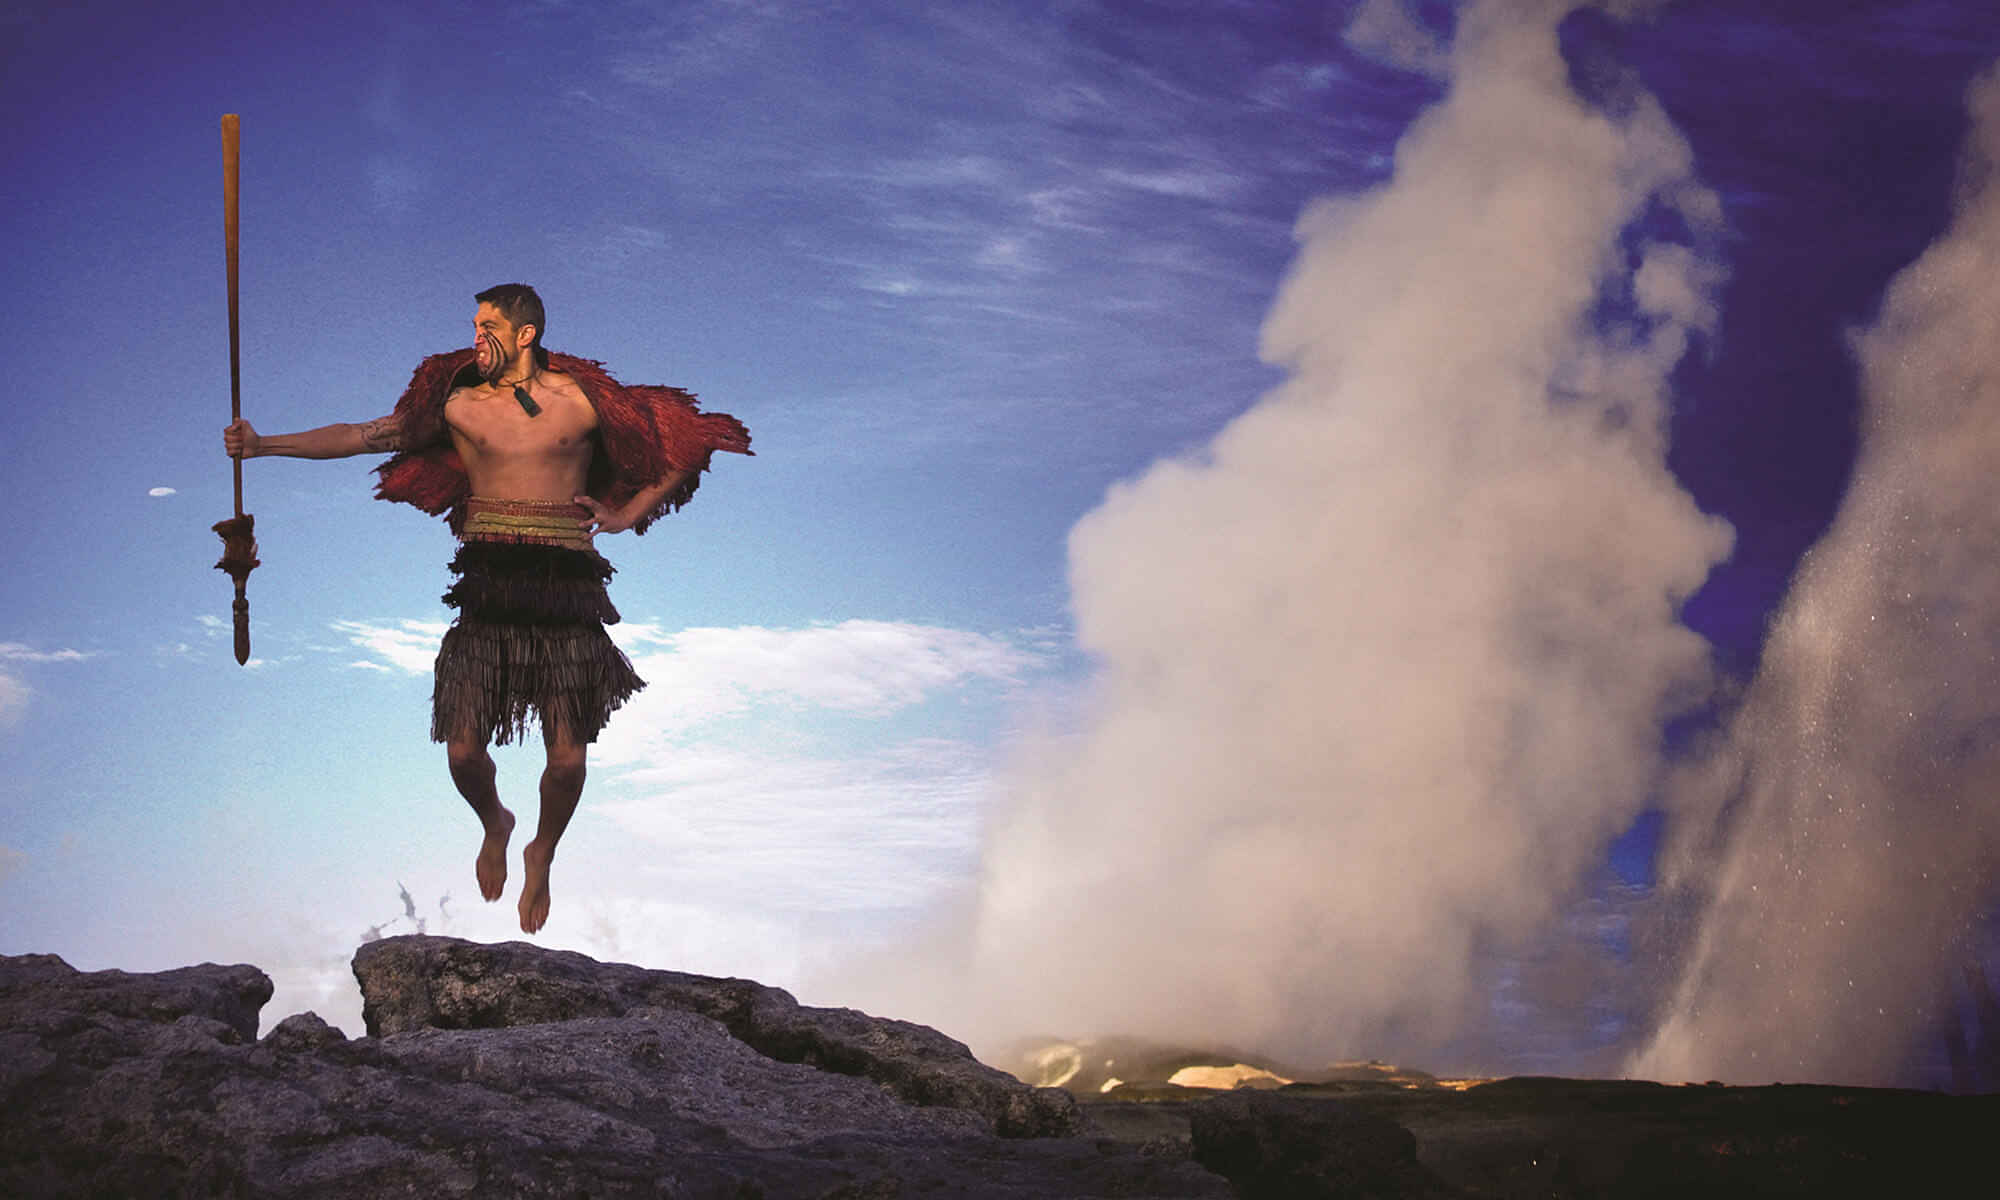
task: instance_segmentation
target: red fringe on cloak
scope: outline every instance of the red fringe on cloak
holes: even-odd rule
[[[655,520],[682,506],[694,493],[714,451],[750,454],[750,435],[741,423],[727,414],[700,412],[693,394],[670,386],[622,386],[597,361],[550,353],[547,368],[573,377],[597,412],[602,453],[594,454],[585,490],[594,499],[617,508],[676,469],[694,473],[633,526],[634,533],[644,533]],[[445,402],[455,388],[479,383],[471,348],[424,358],[397,404],[405,448],[378,468],[377,499],[411,504],[433,515],[444,514],[455,532],[460,528],[470,482],[443,422]]]

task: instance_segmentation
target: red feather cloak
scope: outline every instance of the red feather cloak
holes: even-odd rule
[[[599,502],[618,508],[674,470],[694,472],[632,527],[641,534],[658,518],[682,506],[693,494],[715,450],[751,454],[749,432],[728,414],[700,412],[692,393],[670,386],[624,386],[608,375],[597,361],[550,353],[546,367],[572,377],[597,411],[599,447],[592,459],[585,491]],[[419,364],[395,411],[401,422],[403,449],[378,468],[377,499],[411,504],[430,514],[444,514],[455,533],[461,528],[463,503],[470,493],[469,479],[445,429],[444,402],[456,388],[480,383],[471,348],[430,356]]]

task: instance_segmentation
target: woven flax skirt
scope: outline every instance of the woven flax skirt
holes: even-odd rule
[[[434,741],[467,740],[504,744],[524,736],[531,712],[545,731],[575,742],[594,742],[611,713],[645,684],[603,628],[620,619],[605,590],[614,568],[594,550],[579,526],[589,512],[574,504],[473,499],[468,502],[460,549],[450,565],[456,580],[442,599],[460,614],[445,636],[435,663],[432,736]]]

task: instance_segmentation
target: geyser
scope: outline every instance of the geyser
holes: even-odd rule
[[[1729,549],[1729,529],[1700,513],[1663,464],[1667,377],[1695,334],[1712,326],[1720,269],[1704,250],[1719,224],[1717,201],[1694,180],[1687,145],[1642,93],[1607,114],[1577,98],[1558,47],[1557,24],[1574,3],[1491,0],[1466,7],[1451,50],[1449,93],[1401,141],[1392,180],[1372,192],[1314,203],[1297,225],[1302,248],[1263,331],[1263,354],[1292,375],[1203,449],[1119,486],[1070,535],[1070,574],[1079,641],[1099,662],[1093,694],[1075,731],[1038,740],[1005,783],[962,936],[959,1002],[945,1023],[989,1038],[1036,1030],[1208,1039],[1294,1056],[1420,1052],[1461,1024],[1480,948],[1524,939],[1548,920],[1642,807],[1659,774],[1661,723],[1707,687],[1707,645],[1678,622],[1678,607]],[[1635,244],[1631,231],[1646,212],[1676,214],[1679,240]]]
[[[1876,322],[1852,339],[1861,368],[1865,411],[1855,472],[1834,524],[1804,560],[1767,641],[1762,665],[1723,741],[1677,785],[1661,886],[1702,913],[1651,1044],[1630,1063],[1632,1073],[1661,1078],[1888,1083],[1913,1082],[1913,1042],[1952,1014],[1956,978],[1979,951],[1978,921],[1991,909],[2000,854],[2000,811],[1992,792],[2000,773],[2000,502],[2000,184],[2000,73],[1989,73],[1970,93],[1973,124],[1952,226],[1890,285]]]

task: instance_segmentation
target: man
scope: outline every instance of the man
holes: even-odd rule
[[[531,712],[541,727],[546,752],[537,835],[525,846],[519,925],[530,934],[544,926],[550,906],[549,866],[584,786],[586,751],[612,712],[644,684],[603,629],[619,619],[604,589],[614,569],[594,550],[594,535],[644,529],[691,497],[713,450],[749,453],[749,435],[733,417],[698,411],[691,395],[674,388],[620,386],[594,362],[544,351],[545,312],[538,294],[525,284],[503,284],[477,294],[473,347],[424,359],[393,413],[361,424],[336,424],[289,435],[260,437],[247,421],[234,421],[223,434],[231,456],[347,457],[370,452],[394,455],[380,469],[376,496],[444,515],[461,541],[446,602],[460,611],[435,661],[432,738],[446,744],[451,777],[485,828],[475,870],[482,897],[491,902],[503,894],[514,815],[499,801],[488,743],[522,737]]]

